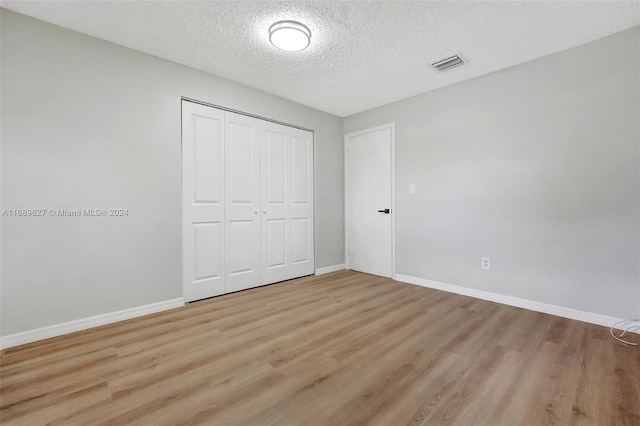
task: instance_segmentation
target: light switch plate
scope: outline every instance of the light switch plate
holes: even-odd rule
[[[410,184],[409,187],[409,194],[415,194],[416,192],[416,185],[414,184]]]

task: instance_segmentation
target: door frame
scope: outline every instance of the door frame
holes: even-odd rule
[[[391,243],[391,248],[392,256],[391,261],[392,271],[391,278],[395,280],[396,274],[396,164],[395,141],[395,122],[391,122],[386,124],[358,131],[348,133],[344,135],[344,167],[345,171],[344,198],[344,205],[345,249],[345,264],[347,269],[350,269],[349,242],[349,212],[348,208],[349,194],[348,188],[349,180],[348,155],[349,139],[355,137],[385,129],[390,129],[391,137],[391,229],[392,236]]]

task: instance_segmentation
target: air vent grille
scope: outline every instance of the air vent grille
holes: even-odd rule
[[[431,64],[434,69],[438,71],[445,71],[465,64],[465,60],[463,60],[459,55],[455,55],[450,57],[436,62]]]

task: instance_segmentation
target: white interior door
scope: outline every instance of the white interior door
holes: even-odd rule
[[[260,285],[260,164],[260,148],[263,135],[261,120],[225,111],[226,136],[225,144],[226,230],[226,293],[237,291]]]
[[[224,112],[190,102],[182,101],[182,147],[183,169],[182,190],[183,198],[183,292],[185,301],[189,302],[225,293],[225,273],[224,250],[225,242],[224,207]]]
[[[394,172],[393,168],[394,156],[394,125],[389,125],[345,136],[347,164],[347,251],[348,267],[354,270],[386,277],[393,277],[393,227],[393,196]]]

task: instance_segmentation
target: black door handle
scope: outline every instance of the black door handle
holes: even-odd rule
[[[380,210],[378,210],[379,213],[383,213],[388,214],[390,213],[390,209],[386,208],[388,209]]]

